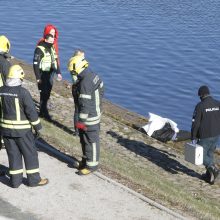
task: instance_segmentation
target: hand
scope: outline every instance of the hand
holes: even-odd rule
[[[37,82],[39,84],[42,82],[41,79],[38,79]]]
[[[0,150],[5,147],[5,146],[2,136],[0,139]]]
[[[57,81],[61,81],[62,79],[62,75],[59,73],[57,76]]]
[[[77,122],[75,126],[77,128],[81,130],[86,131],[87,129],[86,125],[85,124],[81,122]]]
[[[191,143],[194,145],[196,145],[197,141],[197,140],[194,139],[194,141],[193,139]]]

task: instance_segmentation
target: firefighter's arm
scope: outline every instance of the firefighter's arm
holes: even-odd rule
[[[41,123],[37,113],[35,105],[32,98],[30,94],[27,90],[24,90],[23,103],[24,108],[24,112],[27,118],[35,131],[36,132],[37,132],[42,129]]]
[[[42,59],[44,55],[43,54],[43,53],[40,48],[37,47],[35,50],[34,55],[33,62],[33,66],[36,79],[38,83],[39,83],[41,79],[40,66],[41,59]]]
[[[191,140],[194,140],[198,138],[198,133],[200,126],[202,114],[201,108],[199,108],[199,105],[197,105],[194,110],[193,116],[192,119],[191,136]]]
[[[82,123],[79,126],[83,127],[83,130],[85,130],[83,125],[87,119],[89,115],[89,113],[92,103],[92,89],[90,84],[88,83],[82,83],[81,87],[80,87],[79,102],[79,123]]]

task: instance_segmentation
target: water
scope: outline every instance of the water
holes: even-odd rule
[[[66,80],[70,80],[70,76],[66,68],[68,60],[76,48],[83,48],[86,52],[86,56],[93,70],[98,73],[104,79],[106,90],[106,98],[126,108],[145,116],[150,112],[169,118],[175,121],[180,129],[190,130],[192,113],[195,105],[199,100],[197,96],[197,90],[200,85],[207,84],[216,99],[220,99],[220,69],[219,60],[220,54],[219,50],[220,46],[220,2],[216,0],[202,0],[198,1],[184,0],[180,1],[175,0],[92,0],[70,1],[66,0],[60,1],[41,1],[16,0],[12,1],[1,1],[0,34],[5,34],[10,39],[12,46],[12,54],[28,63],[32,63],[33,53],[37,42],[42,35],[44,27],[47,23],[51,23],[59,28],[59,43],[62,74]]]

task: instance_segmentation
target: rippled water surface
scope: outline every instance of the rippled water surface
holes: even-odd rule
[[[92,0],[70,1],[66,0],[60,1],[41,1],[15,0],[13,1],[5,1],[1,6],[0,33],[8,36],[11,41],[13,55],[32,64],[33,53],[37,42],[42,35],[45,24],[51,23],[57,26],[59,30],[59,40],[61,67],[64,78],[70,80],[66,67],[68,60],[76,48],[81,48],[85,50],[92,69],[101,75],[105,83],[106,89],[106,98],[122,106],[145,116],[150,112],[175,120],[181,129],[190,129],[192,113],[195,105],[199,100],[197,96],[197,89],[202,84],[208,84],[215,98],[220,98],[220,22],[220,2],[216,0],[203,0],[197,1],[185,0],[179,1],[173,0]]]

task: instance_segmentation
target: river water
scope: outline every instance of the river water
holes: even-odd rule
[[[0,1],[1,5],[0,34],[7,35],[11,42],[11,54],[31,64],[36,43],[43,33],[44,26],[48,23],[54,24],[59,30],[59,42],[61,66],[62,73],[65,79],[70,80],[70,76],[66,67],[69,59],[75,49],[80,48],[86,50],[86,56],[93,70],[101,76],[105,83],[106,92],[105,97],[115,103],[140,114],[146,116],[151,112],[175,121],[180,129],[190,130],[192,113],[195,105],[199,100],[197,96],[198,87],[203,84],[208,85],[214,97],[220,100],[220,67],[219,63],[220,53],[220,2],[216,0],[107,0],[90,0],[72,1],[68,0],[58,1],[53,0],[47,1],[37,0],[15,0],[11,1]]]

